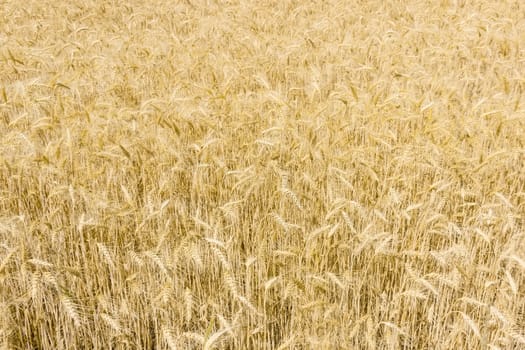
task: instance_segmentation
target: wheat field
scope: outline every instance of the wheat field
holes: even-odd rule
[[[525,5],[509,0],[494,1],[190,0],[67,0],[5,0],[0,5],[0,349],[525,349],[525,100]]]

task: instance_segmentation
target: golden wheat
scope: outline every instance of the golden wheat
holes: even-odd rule
[[[182,1],[139,0],[89,1],[6,0],[0,8],[0,349],[523,349],[525,345],[525,113],[522,96],[525,86],[525,7],[518,1],[471,0],[407,1],[186,0]]]

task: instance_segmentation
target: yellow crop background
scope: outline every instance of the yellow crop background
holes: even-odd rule
[[[190,0],[182,1],[10,0],[0,3],[0,349],[525,349],[525,100],[525,7],[518,1],[390,1]]]

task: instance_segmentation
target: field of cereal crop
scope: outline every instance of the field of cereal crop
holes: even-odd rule
[[[280,0],[68,0],[5,0],[0,3],[0,349],[393,349],[525,349],[525,98],[525,5],[509,0],[404,1]]]

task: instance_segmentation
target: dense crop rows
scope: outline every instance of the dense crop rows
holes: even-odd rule
[[[525,7],[518,1],[395,1],[187,0],[183,1],[7,0],[0,5],[0,349],[525,349],[525,100]]]

